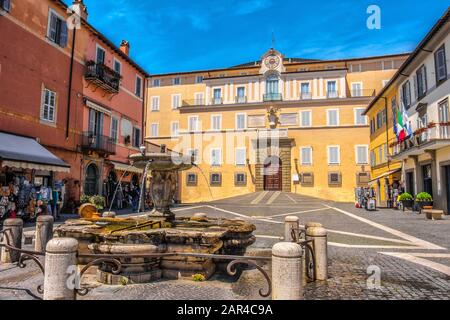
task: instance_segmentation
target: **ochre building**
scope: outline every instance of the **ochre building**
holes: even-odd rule
[[[368,104],[391,78],[406,59],[406,54],[342,60],[313,60],[286,58],[278,50],[271,49],[258,61],[225,69],[154,75],[147,80],[146,140],[156,144],[164,144],[172,150],[194,155],[197,166],[179,176],[179,201],[190,202],[216,200],[259,191],[284,191],[339,201],[354,201],[356,186],[367,186],[371,178],[370,173],[369,152],[370,134],[369,123],[363,113]]]

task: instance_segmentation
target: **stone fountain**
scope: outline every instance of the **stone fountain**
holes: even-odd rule
[[[176,190],[176,182],[179,171],[188,170],[193,167],[193,158],[167,152],[163,145],[159,153],[142,153],[129,156],[133,166],[150,171],[152,178],[150,191],[154,205],[153,211],[127,218],[93,217],[89,219],[69,220],[55,230],[55,236],[76,238],[79,242],[79,255],[104,254],[118,255],[123,254],[131,256],[117,258],[123,264],[119,275],[114,273],[114,264],[106,262],[99,266],[97,273],[99,282],[114,285],[126,283],[144,283],[164,278],[172,279],[183,278],[190,278],[194,275],[201,274],[207,279],[217,271],[225,271],[226,261],[207,257],[198,257],[175,255],[185,253],[224,255],[244,255],[248,246],[256,242],[253,233],[255,226],[242,220],[213,219],[200,212],[189,218],[177,218],[169,208]],[[150,253],[168,253],[173,255],[154,258],[138,257]],[[81,263],[90,263],[92,259],[85,258]]]

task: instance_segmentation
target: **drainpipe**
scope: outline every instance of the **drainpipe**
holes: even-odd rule
[[[69,137],[70,115],[71,109],[71,96],[73,77],[74,56],[75,52],[76,36],[76,28],[74,28],[73,31],[72,47],[71,58],[70,69],[69,78],[68,99],[67,115],[66,122],[66,133],[65,135],[66,141]]]

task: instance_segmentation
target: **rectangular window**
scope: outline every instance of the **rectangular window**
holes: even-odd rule
[[[158,137],[159,135],[159,124],[157,123],[152,123],[151,126],[151,137]]]
[[[221,88],[216,88],[215,90],[214,88],[213,95],[214,95],[213,98],[213,104],[222,104],[222,92]]]
[[[212,115],[211,118],[211,130],[216,131],[220,131],[222,127],[222,116],[220,115]]]
[[[281,114],[280,117],[280,124],[283,126],[297,126],[298,124],[298,114],[296,113],[288,113],[286,114]]]
[[[339,165],[340,163],[340,147],[338,146],[329,146],[328,149],[328,161],[329,165]]]
[[[179,94],[175,94],[173,95],[172,96],[172,109],[177,109],[181,107],[181,95]]]
[[[411,104],[411,88],[410,83],[408,80],[402,87],[402,101],[406,110],[407,110],[410,108]]]
[[[220,173],[211,173],[210,176],[210,185],[215,186],[220,186],[222,182],[222,174]]]
[[[179,122],[171,122],[171,135],[172,137],[176,137],[179,136]]]
[[[447,69],[446,58],[445,45],[442,45],[435,53],[435,62],[436,76],[436,80],[437,84],[439,84],[446,80],[447,80]]]
[[[238,86],[237,91],[236,103],[246,103],[246,98],[245,87],[239,87]]]
[[[204,77],[202,76],[197,76],[196,79],[196,83],[199,84],[203,83]]]
[[[106,51],[104,49],[97,45],[96,50],[96,63],[102,65],[105,63]]]
[[[330,98],[336,98],[338,97],[337,86],[336,81],[328,81],[327,84],[327,97]]]
[[[418,99],[420,99],[424,97],[426,95],[427,91],[427,80],[426,69],[425,65],[423,65],[417,70],[416,74],[417,82],[417,95]]]
[[[198,181],[198,177],[196,173],[187,173],[187,179],[186,177],[187,185],[190,186],[197,186]]]
[[[355,125],[366,125],[367,123],[367,118],[363,114],[365,110],[364,108],[356,108],[354,109],[355,115]]]
[[[374,167],[376,166],[376,159],[375,152],[373,149],[370,153],[370,156],[371,166]]]
[[[139,148],[141,145],[141,129],[135,127],[133,130],[133,146],[137,148]]]
[[[211,166],[220,166],[222,163],[221,149],[216,148],[211,150]]]
[[[246,114],[236,114],[236,130],[245,130],[246,128]]]
[[[161,85],[161,80],[159,79],[153,79],[153,83],[152,86],[155,87],[160,87]]]
[[[383,151],[384,157],[384,161],[385,163],[388,162],[388,145],[386,144],[383,145],[384,150]]]
[[[249,115],[247,121],[249,129],[250,128],[256,128],[265,127],[266,123],[266,116],[264,115]]]
[[[156,112],[154,111],[159,111],[160,107],[160,98],[159,96],[155,96],[151,98],[151,111]]]
[[[301,111],[301,127],[311,127],[312,123],[311,118],[311,111],[307,110],[308,111]]]
[[[190,116],[188,119],[188,129],[190,132],[194,132],[199,130],[198,123],[198,116]]]
[[[327,110],[327,125],[330,126],[338,126],[339,124],[339,110],[335,109],[331,109]]]
[[[181,78],[177,77],[175,78],[173,78],[172,83],[174,85],[181,85]]]
[[[11,0],[0,0],[0,8],[8,12],[10,12],[11,8]]]
[[[304,100],[311,99],[312,97],[311,91],[310,88],[310,83],[308,82],[304,82],[306,83],[301,83],[301,99]]]
[[[43,92],[42,104],[41,109],[41,119],[45,121],[51,122],[55,122],[56,102],[56,93],[50,90],[45,88]]]
[[[122,67],[120,61],[119,61],[115,59],[114,60],[114,71],[119,74],[122,74]]]
[[[352,97],[361,97],[363,95],[362,84],[361,82],[356,82],[358,83],[352,83],[351,86],[352,87],[351,92]]]
[[[342,177],[341,173],[337,172],[332,172],[328,174],[328,182],[330,186],[340,186],[342,183]]]
[[[235,185],[238,186],[243,186],[247,185],[247,177],[246,173],[235,173]]]
[[[300,150],[301,154],[300,155],[300,159],[301,165],[312,165],[312,147],[302,147]]]
[[[246,152],[246,148],[237,148],[235,152],[236,157],[235,162],[236,166],[245,166],[246,164],[247,157]]]
[[[378,149],[378,159],[379,163],[384,163],[383,148],[383,146],[379,146]]]
[[[118,142],[118,119],[114,117],[112,117],[111,120],[111,132],[110,136],[112,140],[116,143]]]
[[[142,94],[142,78],[140,76],[136,76],[136,82],[135,95],[140,98]]]
[[[64,18],[58,15],[52,10],[50,10],[49,17],[47,37],[53,42],[64,48],[67,46],[68,38],[68,29],[67,24]]]
[[[368,164],[368,146],[366,145],[360,145],[356,146],[356,162],[359,166],[360,165]]]

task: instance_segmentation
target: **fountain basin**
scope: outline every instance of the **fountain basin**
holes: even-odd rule
[[[106,262],[99,266],[97,274],[100,282],[105,284],[118,285],[125,283],[145,283],[164,278],[170,279],[189,278],[196,274],[201,274],[207,279],[217,272],[225,271],[225,260],[200,257],[191,257],[175,255],[179,253],[212,254],[219,255],[244,255],[248,246],[255,242],[255,238],[252,234],[255,229],[254,225],[241,220],[231,220],[203,218],[204,219],[178,218],[173,221],[154,220],[148,215],[137,217],[122,219],[100,218],[91,219],[69,220],[64,224],[55,229],[55,236],[60,237],[71,237],[79,240],[79,254],[121,254],[134,255],[154,253],[175,253],[170,256],[154,258],[130,257],[117,259],[122,263],[122,269],[120,274],[116,275],[112,273],[114,265]],[[88,264],[92,259],[80,259],[79,264]]]

